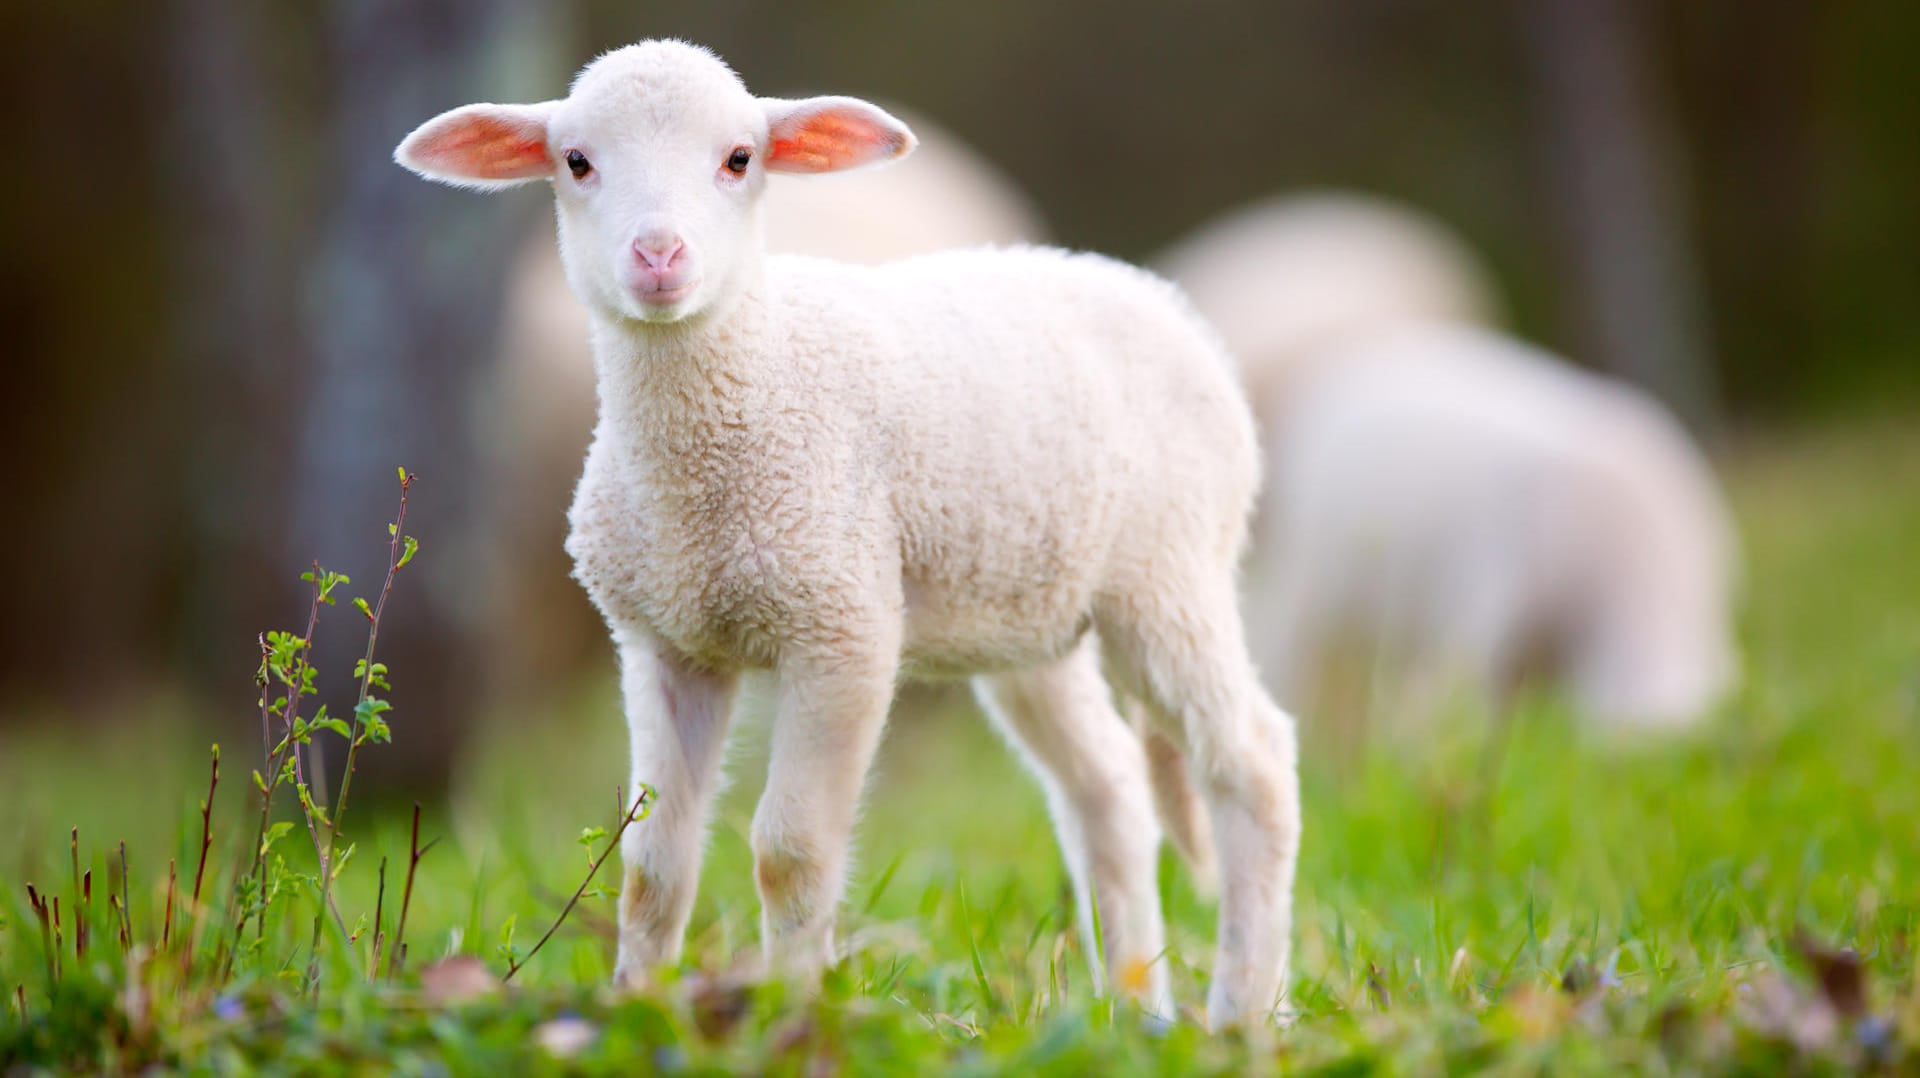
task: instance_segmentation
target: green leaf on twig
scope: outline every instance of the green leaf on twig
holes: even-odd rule
[[[276,821],[269,826],[262,837],[260,851],[263,856],[269,851],[277,841],[290,831],[293,825],[287,821]]]

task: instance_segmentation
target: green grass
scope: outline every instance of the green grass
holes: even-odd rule
[[[1293,1027],[1208,1037],[1190,1020],[1163,1027],[1089,993],[1067,887],[1038,792],[962,703],[936,703],[891,731],[869,801],[840,937],[852,952],[815,994],[738,976],[755,945],[757,915],[746,839],[764,729],[750,721],[740,734],[734,783],[715,827],[684,969],[639,996],[610,993],[612,898],[594,895],[506,990],[461,1003],[431,1001],[411,972],[390,989],[361,983],[355,949],[328,933],[318,1003],[300,995],[313,907],[303,896],[278,909],[266,945],[223,987],[202,971],[182,984],[177,953],[148,960],[132,975],[103,909],[111,850],[128,842],[136,938],[158,930],[169,856],[190,876],[206,760],[186,705],[156,705],[138,719],[95,730],[46,723],[0,740],[0,990],[0,1060],[90,1071],[141,1067],[443,1073],[710,1071],[1234,1072],[1273,1064],[1331,1072],[1841,1069],[1920,1066],[1920,480],[1920,437],[1890,425],[1790,438],[1739,454],[1731,476],[1747,544],[1747,690],[1703,729],[1673,739],[1621,742],[1583,731],[1548,700],[1526,704],[1501,748],[1474,722],[1355,754],[1311,728],[1303,767],[1307,828],[1299,877]],[[586,857],[572,836],[611,817],[625,746],[610,687],[598,685],[482,737],[448,803],[428,808],[425,833],[446,838],[423,862],[408,929],[412,972],[457,952],[501,970],[503,926],[524,953],[583,875]],[[24,882],[69,894],[68,828],[78,825],[95,874],[95,940],[86,961],[73,957],[70,898],[63,977],[53,988]],[[1188,1008],[1203,997],[1213,915],[1170,859],[1164,869],[1176,990]],[[376,862],[406,860],[405,817],[373,813],[369,790],[339,894],[349,922],[373,909]],[[240,834],[257,744],[230,743],[215,821],[222,836]],[[559,1019],[591,1034],[577,1055],[548,1049]],[[217,843],[207,890],[222,896],[235,850]],[[1865,1011],[1845,1013],[1842,984],[1855,969],[1865,979]],[[313,857],[292,835],[281,848],[298,867]],[[1795,940],[1858,950],[1858,963]],[[389,866],[388,922],[401,869]]]

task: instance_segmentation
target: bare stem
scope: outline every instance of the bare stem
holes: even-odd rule
[[[387,975],[389,982],[404,964],[405,956],[404,936],[417,867],[423,857],[440,840],[436,839],[423,848],[419,844],[421,809],[420,803],[416,801],[413,807],[409,865],[403,892],[402,904],[389,957]]]
[[[275,741],[272,735],[270,722],[271,674],[267,672],[266,660],[270,650],[264,632],[257,637],[262,657],[262,667],[260,677],[259,717],[260,721],[263,753],[263,775],[270,776],[274,773],[274,751]]]
[[[629,808],[623,805],[625,811],[605,850],[590,862],[588,872],[551,925],[521,960],[511,962],[502,982],[510,981],[520,968],[524,967],[557,931],[580,900],[602,865],[619,846],[625,831],[640,815],[640,811],[650,801],[652,790],[643,786]]]
[[[182,964],[183,980],[189,975],[197,941],[202,887],[211,840],[211,814],[219,776],[219,749],[216,743],[211,749],[210,777],[207,795],[202,805],[202,835],[190,906],[188,907],[189,929]]]
[[[388,857],[382,856],[379,866],[372,939],[370,945],[370,961],[367,969],[368,981],[375,979],[379,966],[381,946],[383,937],[383,914],[385,883],[388,863]]]
[[[91,927],[91,906],[92,872],[89,867],[82,873],[82,902],[76,905],[76,934],[80,952],[84,953],[86,943],[90,939]]]
[[[119,842],[122,890],[120,899],[121,909],[121,929],[120,936],[124,952],[130,951],[133,932],[130,907],[130,879],[125,840]]]
[[[55,938],[47,898],[38,892],[32,883],[28,881],[26,888],[30,904],[41,927],[44,953],[47,961],[48,987],[50,996],[59,979],[59,968],[58,961],[59,947]]]
[[[161,946],[162,951],[167,950],[170,946],[177,879],[177,863],[175,859],[169,858],[168,884],[163,919]]]
[[[87,945],[87,928],[86,913],[90,908],[90,869],[84,880],[79,861],[78,842],[78,829],[76,825],[70,832],[70,847],[74,890],[71,906],[74,918],[75,959],[84,959]]]
[[[54,972],[57,981],[60,967],[59,956],[63,948],[63,936],[59,897],[55,895],[50,899],[53,940]]]

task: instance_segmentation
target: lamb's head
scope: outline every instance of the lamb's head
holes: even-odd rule
[[[715,311],[756,279],[762,252],[759,202],[768,171],[833,172],[898,158],[916,144],[906,126],[874,105],[845,96],[786,100],[754,97],[722,61],[704,48],[673,41],[650,41],[604,54],[581,71],[565,99],[526,105],[474,104],[448,112],[423,124],[399,145],[395,160],[424,177],[458,186],[491,189],[548,179],[555,188],[562,256],[570,283],[580,299],[601,316],[614,321],[674,322]]]

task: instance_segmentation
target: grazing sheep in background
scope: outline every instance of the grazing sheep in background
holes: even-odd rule
[[[1655,401],[1473,326],[1499,308],[1488,275],[1465,242],[1420,212],[1366,196],[1321,193],[1271,198],[1220,216],[1157,260],[1240,358],[1271,464],[1248,591],[1249,620],[1272,685],[1295,707],[1309,700],[1338,643],[1370,643],[1392,711],[1426,713],[1463,688],[1493,704],[1534,664],[1566,681],[1577,704],[1597,717],[1644,723],[1676,721],[1703,712],[1732,676],[1729,612],[1734,541],[1710,470],[1680,429]],[[1617,527],[1589,533],[1567,521],[1613,519]],[[1204,833],[1189,856],[1206,861]],[[1645,523],[1623,535],[1627,519]]]
[[[494,605],[483,620],[493,629],[487,668],[495,697],[516,702],[551,693],[555,682],[581,668],[583,657],[599,655],[604,626],[582,601],[563,549],[567,509],[596,414],[588,313],[567,286],[549,222],[531,234],[515,261],[505,297],[499,358],[483,396],[488,503],[484,536],[494,587],[484,599]],[[909,113],[903,116],[920,141],[914,153],[888,169],[804,177],[770,176],[763,200],[768,250],[870,264],[948,248],[1042,242],[1048,232],[1037,210],[1011,180],[952,133]]]
[[[1344,337],[1408,321],[1494,322],[1500,308],[1490,276],[1470,247],[1441,223],[1412,208],[1362,194],[1318,192],[1268,198],[1218,216],[1157,258],[1154,266],[1182,287],[1239,359],[1256,411],[1274,400],[1287,371],[1310,350]]]
[[[1582,712],[1605,722],[1668,725],[1699,716],[1726,690],[1735,668],[1729,612],[1736,542],[1710,468],[1675,420],[1650,397],[1497,334],[1469,327],[1409,325],[1335,343],[1304,362],[1278,400],[1266,402],[1270,486],[1258,544],[1248,620],[1272,688],[1294,707],[1310,699],[1329,645],[1355,637],[1372,645],[1385,669],[1391,712],[1427,712],[1462,690],[1495,705],[1523,673],[1543,673],[1561,680]]]
[[[607,53],[583,70],[566,99],[534,105],[470,105],[433,119],[405,139],[396,158],[425,177],[480,188],[553,180],[567,278],[591,313],[601,412],[571,515],[576,573],[606,617],[620,651],[636,781],[658,788],[654,815],[626,832],[618,978],[631,982],[680,953],[738,675],[771,668],[779,681],[768,782],[751,827],[767,955],[774,965],[807,975],[829,961],[858,798],[900,674],[975,675],[978,693],[1044,781],[1084,912],[1097,903],[1112,982],[1169,1014],[1145,755],[1102,685],[1099,661],[1185,752],[1222,854],[1221,915],[1208,1018],[1216,1026],[1272,1013],[1284,987],[1299,824],[1293,722],[1261,689],[1244,646],[1233,581],[1259,469],[1253,424],[1228,356],[1170,285],[1116,261],[1039,249],[953,251],[871,268],[762,252],[760,199],[767,171],[828,172],[902,156],[915,140],[893,116],[855,98],[758,99],[709,51],[677,42],[651,42]]]

